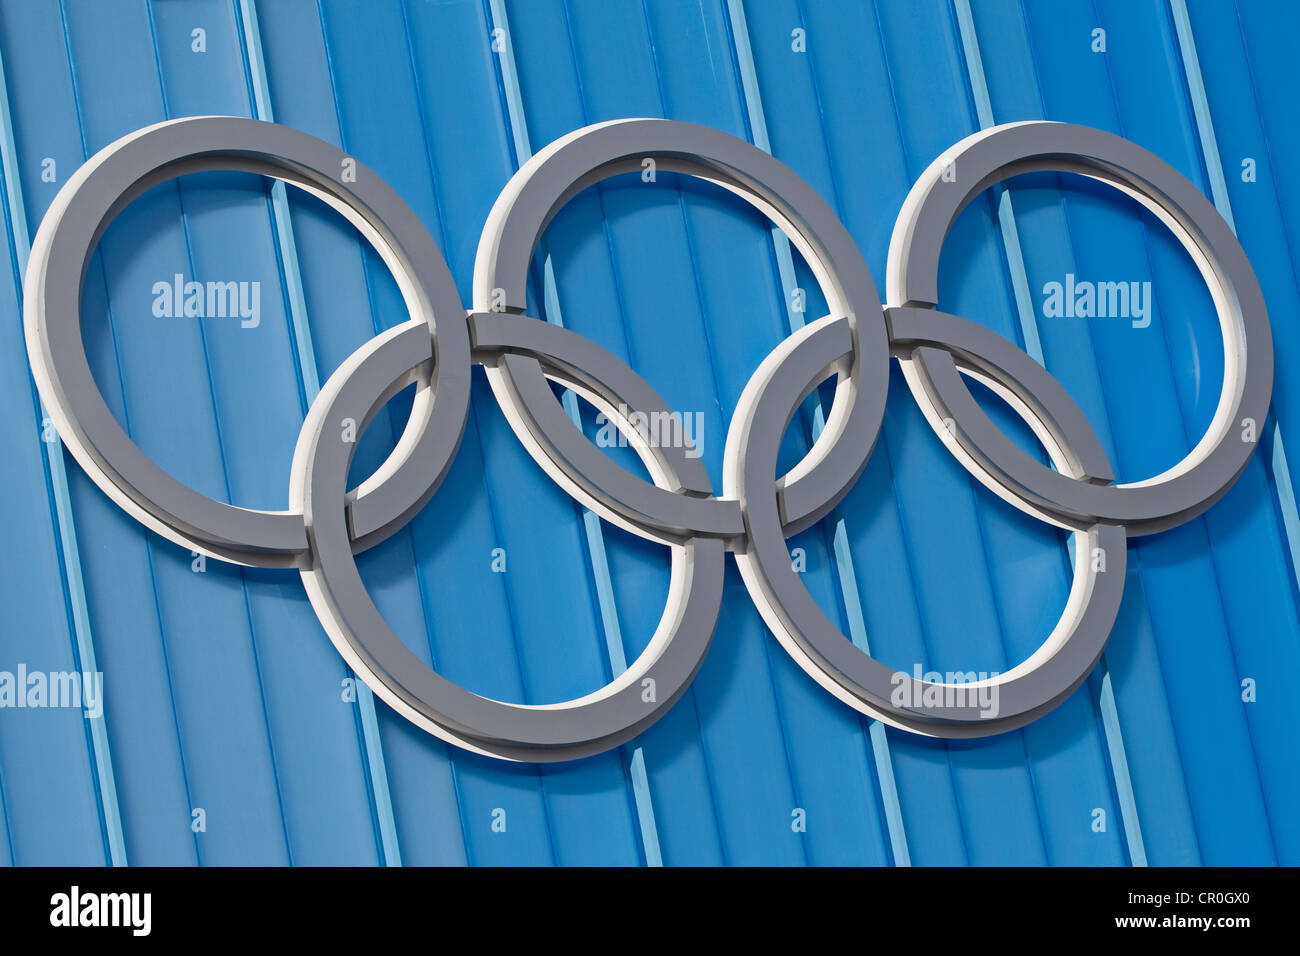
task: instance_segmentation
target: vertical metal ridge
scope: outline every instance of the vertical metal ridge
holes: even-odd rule
[[[1231,210],[1226,183],[1210,114],[1207,93],[1200,68],[1188,11],[1185,0],[1169,0],[1180,55],[1184,69],[1184,78],[1192,101],[1193,123],[1197,131],[1208,176],[1213,203],[1235,234],[1237,230]]]
[[[1139,816],[1107,663],[1104,657],[1095,672],[1101,676],[1094,693],[1094,700],[1102,718],[1111,770],[1120,807],[1122,825],[1131,863],[1135,866],[1147,866],[1147,859],[1141,832]],[[1045,364],[1039,333],[1030,295],[1027,273],[1008,189],[1002,188],[998,200],[999,227],[1011,277],[1019,322],[1027,351],[1040,365]],[[979,124],[982,129],[995,125],[990,94],[983,68],[970,0],[953,0],[970,87],[975,103]],[[1073,550],[1067,546],[1065,551],[1072,566],[1074,559]]]
[[[742,0],[725,0],[752,140],[755,146],[770,154],[772,150]],[[895,866],[911,866],[911,861],[887,736],[883,725],[875,719],[868,719],[868,744],[875,766],[880,799],[885,812],[887,830]],[[836,570],[852,641],[863,653],[870,653],[858,582],[849,551],[845,519],[837,517],[832,541]],[[780,281],[784,293],[788,323],[792,333],[804,325],[803,315],[793,308],[793,291],[798,285],[789,238],[775,225],[771,232]],[[820,399],[816,403],[812,437],[815,442],[824,422],[824,412]]]
[[[1107,660],[1104,653],[1098,667],[1094,672],[1096,706],[1101,717],[1110,760],[1117,801],[1120,805],[1121,821],[1132,867],[1147,867],[1148,863],[1128,760],[1119,721],[1118,710]]]
[[[609,663],[614,676],[628,669],[600,521],[595,514],[583,508],[583,522]],[[492,28],[500,31],[504,42],[497,58],[507,110],[507,121],[513,140],[517,165],[522,166],[532,155],[522,97],[522,89],[513,53],[513,42],[504,0],[487,0]],[[632,792],[646,865],[656,867],[664,865],[642,746],[630,744],[625,747],[629,758],[626,772]],[[544,241],[540,244],[543,267],[543,311],[547,321],[562,327],[563,321],[553,269]],[[567,389],[563,396],[563,405],[570,418],[581,429],[581,419],[576,396]]]
[[[61,442],[43,442],[63,567],[63,587],[72,617],[75,657],[82,671],[93,673],[98,671],[80,556]],[[0,168],[3,172],[10,230],[19,273],[16,293],[20,304],[22,299],[22,281],[30,252],[30,237],[20,185],[15,139],[3,59],[0,54]],[[127,856],[107,727],[107,715],[89,721],[90,750],[97,786],[102,831],[110,866],[127,866]],[[47,417],[45,408],[34,391],[38,430]]]
[[[271,191],[272,215],[290,307],[291,332],[301,375],[304,403],[309,406],[320,390],[319,373],[306,308],[305,297],[285,186],[282,181],[275,181]],[[353,674],[362,729],[362,749],[367,771],[367,779],[379,834],[382,859],[386,866],[402,866],[391,793],[379,731],[373,694],[368,685]],[[235,14],[242,28],[240,35],[252,88],[256,119],[274,122],[267,73],[254,0],[235,0]]]

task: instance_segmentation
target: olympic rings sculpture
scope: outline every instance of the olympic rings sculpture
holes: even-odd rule
[[[505,186],[485,223],[475,262],[472,310],[464,309],[441,252],[409,206],[373,172],[327,143],[291,128],[234,117],[195,117],[152,125],[112,143],[84,164],[58,194],[35,237],[24,287],[26,343],[34,379],[62,440],[90,476],[124,510],[167,539],[206,555],[244,565],[297,568],[332,643],[374,692],[413,723],[458,747],[511,760],[548,761],[578,758],[623,744],[659,719],[689,686],[709,648],[720,610],[726,552],[731,551],[765,623],[799,666],[849,707],[908,731],[943,737],[983,736],[1018,728],[1057,706],[1087,677],[1106,644],[1123,593],[1127,536],[1160,532],[1200,514],[1229,490],[1254,450],[1238,426],[1265,421],[1274,363],[1267,313],[1257,279],[1235,235],[1204,196],[1170,165],[1135,144],[1096,129],[1051,122],[1010,123],[970,135],[939,156],[911,189],[892,234],[884,305],[854,241],[826,203],[788,167],[745,141],[703,126],[656,119],[619,120],[578,129],[535,154]],[[217,169],[251,172],[289,182],[321,198],[359,229],[394,273],[411,317],[361,346],[327,381],[307,413],[293,457],[288,511],[258,511],[221,503],[186,487],[145,456],[113,417],[92,377],[82,341],[79,304],[87,264],[108,222],[144,190],[184,174]],[[666,608],[648,647],[626,671],[595,693],[556,705],[519,705],[488,699],[453,684],[422,663],[384,622],[364,586],[353,556],[399,530],[432,497],[456,453],[467,421],[471,364],[481,364],[513,429],[536,461],[570,495],[608,521],[671,548],[671,583]],[[996,181],[1040,169],[1076,173],[1110,184],[1144,204],[1172,230],[1197,263],[1215,302],[1223,337],[1226,372],[1217,411],[1205,435],[1182,462],[1146,481],[1117,485],[1094,429],[1057,380],[1015,345],[969,320],[937,310],[937,270],[944,237],[965,204]],[[617,358],[575,333],[525,315],[527,274],[541,235],[557,210],[588,185],[640,168],[648,157],[664,170],[709,180],[742,197],[784,230],[817,276],[829,313],[792,334],[761,363],[743,392],[726,438],[722,494],[716,496],[698,456],[643,440],[627,416],[668,411],[652,387]],[[933,684],[893,670],[855,648],[815,603],[793,569],[785,539],[827,515],[848,492],[868,461],[882,424],[891,356],[900,362],[912,392],[940,437],[975,477],[1018,509],[1074,533],[1075,577],[1062,619],[1034,654],[1011,670],[974,685]],[[342,423],[364,425],[396,392],[414,382],[417,391],[408,424],[387,461],[354,489],[346,485],[355,445]],[[548,382],[571,388],[611,418],[643,459],[653,481],[632,475],[595,447],[564,412]],[[780,438],[809,391],[834,375],[837,384],[824,428],[803,461],[776,479]],[[1032,427],[1054,468],[1023,452],[982,412],[962,376],[988,384]],[[947,697],[926,690],[996,691],[997,716]]]

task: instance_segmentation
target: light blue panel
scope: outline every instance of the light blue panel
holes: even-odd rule
[[[112,619],[124,596],[137,601],[152,591],[163,637],[191,807],[205,810],[207,831],[194,839],[200,863],[281,863],[290,860],[247,599],[239,571],[210,561],[204,573],[194,573],[189,552],[149,534],[145,569],[154,582],[113,580],[131,566],[101,561],[86,577],[104,576],[106,601],[91,611],[97,621]],[[132,204],[104,234],[99,282],[92,267],[85,305],[90,363],[114,410],[142,449],[178,478],[202,492],[226,500],[233,491],[222,445],[239,426],[225,423],[215,402],[219,385],[214,349],[218,320],[161,320],[152,314],[152,285],[177,273],[194,276],[193,252],[186,234],[185,199],[175,185],[167,185]],[[166,117],[149,8],[143,4],[80,4],[67,8],[67,32],[77,89],[83,138],[88,153],[137,128]],[[111,621],[109,641],[139,643],[141,632],[117,633],[118,620]],[[189,823],[189,807],[170,807],[168,812]],[[250,333],[274,336],[269,323]],[[94,289],[106,281],[106,299]],[[188,34],[173,41],[190,45]],[[144,732],[131,743],[150,740]]]
[[[373,820],[374,835],[382,847],[381,858],[386,865],[396,865],[416,852],[417,862],[464,862],[457,828],[443,825],[434,832],[446,835],[446,849],[435,841],[431,857],[418,853],[429,848],[415,837],[403,846],[398,830],[405,832],[393,808],[384,744],[379,729],[373,697],[338,660],[325,669],[336,691],[331,700],[350,704],[346,721],[351,731],[352,747],[365,762],[360,793]],[[244,51],[251,86],[264,89],[259,115],[276,115],[274,96],[280,86],[268,77],[265,33],[255,3],[239,4]],[[281,264],[288,276],[285,295],[300,302],[303,298],[302,277],[309,267],[307,255],[300,256],[299,234],[320,223],[319,217],[308,222],[308,229],[295,229],[289,209],[294,194],[285,191],[283,211],[276,210],[277,229],[287,219],[286,235],[279,236],[281,256],[293,258]],[[319,349],[307,315],[296,315],[293,324],[304,407],[315,397],[323,371],[315,365]],[[444,820],[455,815],[455,802],[448,774],[435,771],[425,782],[429,813]],[[320,39],[320,28],[311,4],[279,5],[274,11],[293,16],[285,30]],[[350,240],[327,215],[324,244],[336,235],[343,240],[342,258],[359,274],[360,261]],[[325,69],[320,43],[292,46],[292,55]],[[322,76],[315,88],[315,100],[327,104],[326,116],[331,124],[334,116],[328,95],[329,82]],[[301,87],[308,97],[312,97],[311,71],[301,72]],[[335,266],[339,287],[347,288],[348,272]],[[416,759],[402,764],[413,775],[424,769]],[[363,442],[358,457],[366,458],[373,442]],[[299,127],[324,134],[305,118]],[[413,835],[422,829],[418,822],[409,830]],[[332,259],[329,254],[317,254],[316,258]],[[360,281],[353,287],[365,294]],[[368,462],[372,467],[378,460],[369,456]],[[325,651],[333,650],[322,641]],[[300,590],[294,597],[302,601]],[[364,560],[376,560],[370,554]]]
[[[1060,864],[1115,864],[1125,862],[1118,810],[1114,800],[1106,745],[1090,690],[1078,693],[1058,711],[1024,729],[1049,861]],[[1061,538],[1023,515],[996,502],[983,515],[993,565],[999,569],[994,578],[1011,660],[1022,660],[1036,648],[1058,619],[1068,588],[1069,562],[1062,559]],[[982,293],[974,279],[990,273],[976,256],[961,255],[960,248],[949,252],[948,267],[957,269],[964,293],[976,293],[963,311],[1026,348],[1036,349],[1030,330],[1021,326],[1010,288],[1011,277],[1004,270],[1002,282]],[[1019,421],[998,404],[996,420],[1025,447],[1043,457]],[[980,246],[989,244],[994,232],[991,214],[996,198],[981,210]],[[1022,575],[1035,565],[1039,570],[1032,583],[1024,582]],[[1104,832],[1096,827],[1099,812],[1106,814]],[[1048,606],[1042,602],[1043,585],[1052,600]],[[1052,575],[1050,554],[1054,554],[1058,576]],[[992,241],[995,253],[1003,251],[1001,241]],[[961,243],[960,221],[953,237]],[[998,57],[996,43],[990,52]]]
[[[1106,746],[1104,767],[1113,796],[1119,807],[1125,848],[1130,865],[1148,866],[1123,737],[1106,660],[1104,654],[1088,681],[1096,719]],[[1021,343],[1023,350],[1041,364],[1044,360],[1035,306],[1029,289],[1022,248],[1010,193],[1000,184],[993,192],[1009,280],[1015,300]],[[970,89],[979,126],[984,129],[996,124],[973,12],[967,0],[953,0],[952,7],[960,34]],[[1089,815],[1092,820],[1092,832],[1105,832],[1108,821],[1101,817],[1103,808],[1095,808]],[[1066,546],[1067,564],[1077,569],[1079,558]],[[1012,43],[1023,38],[1023,30],[1011,30]],[[1027,435],[1023,447],[1033,448],[1035,441]],[[1048,460],[1041,450],[1036,450],[1040,463]],[[998,48],[998,60],[1004,59],[1006,50]]]
[[[11,411],[0,426],[8,453],[5,469],[0,470],[0,488],[12,503],[8,534],[14,545],[0,561],[0,597],[8,611],[0,636],[0,669],[15,677],[20,664],[31,672],[79,671],[63,582],[58,537],[42,444],[42,432],[23,347],[17,262],[21,261],[12,223],[6,210],[8,268],[0,285],[0,312],[3,316],[0,397]],[[19,864],[101,865],[107,861],[86,723],[80,710],[54,708],[17,710],[6,707],[0,714],[0,809],[4,825],[2,861]],[[42,79],[33,72],[18,73],[35,65],[39,43],[58,34],[35,32],[35,11],[16,12],[0,7],[0,27],[10,105],[21,95],[53,96],[57,90],[41,90]],[[40,156],[18,163],[21,183],[5,183],[7,189],[41,180]]]
[[[1240,235],[1265,286],[1271,313],[1282,311],[1274,321],[1274,339],[1284,358],[1294,362],[1297,355],[1295,323],[1286,321],[1292,313],[1286,299],[1275,301],[1270,284],[1271,264],[1289,258],[1293,276],[1300,267],[1300,191],[1292,179],[1294,151],[1298,145],[1293,96],[1297,65],[1293,40],[1299,12],[1291,3],[1256,4],[1232,3],[1244,49],[1232,53],[1232,60],[1244,56],[1250,71],[1249,91],[1241,86],[1222,88],[1220,78],[1220,57],[1202,54],[1215,129],[1224,129],[1220,142],[1228,188]],[[1299,440],[1290,438],[1300,425],[1290,410],[1294,407],[1292,375],[1279,368],[1279,382],[1275,389],[1275,407],[1284,425],[1288,448],[1294,456]],[[1268,234],[1281,243],[1262,248],[1264,236],[1249,225],[1253,209],[1263,210],[1274,204],[1285,234]],[[1233,125],[1257,118],[1264,141],[1248,154],[1234,148]],[[1202,4],[1195,4],[1191,10],[1198,46],[1217,41],[1235,43],[1229,22],[1216,24],[1221,33],[1208,37],[1202,23]],[[1241,161],[1247,154],[1257,159],[1259,176],[1256,185],[1241,182]],[[1230,117],[1222,115],[1230,102],[1234,113],[1250,112],[1250,116]],[[1253,259],[1258,249],[1263,261]]]
[[[1270,313],[1276,358],[1273,403],[1288,453],[1300,446],[1300,398],[1295,377],[1295,359],[1300,356],[1300,304],[1293,237],[1300,228],[1300,196],[1275,161],[1295,145],[1294,104],[1278,91],[1297,82],[1294,45],[1287,40],[1300,26],[1300,12],[1290,5],[1247,5],[1238,11],[1231,4],[1191,3],[1191,21],[1235,227],[1261,283]],[[1259,556],[1273,563],[1267,591],[1250,577],[1225,590],[1236,662],[1241,676],[1255,679],[1257,698],[1246,710],[1279,863],[1293,864],[1300,856],[1300,777],[1294,728],[1300,718],[1300,699],[1277,686],[1278,675],[1300,672],[1300,642],[1296,635],[1296,611],[1276,581],[1295,569],[1276,567],[1286,559],[1271,547]],[[1277,491],[1260,468],[1252,467],[1232,497],[1244,497],[1251,527],[1248,534],[1227,533],[1230,557],[1218,567],[1221,576],[1254,575],[1254,563],[1246,550],[1277,532],[1266,511],[1251,505]],[[1255,181],[1245,180],[1244,159],[1255,159]]]
[[[145,533],[98,492],[70,458],[66,459],[89,608],[97,645],[99,667],[105,674],[105,713],[112,738],[129,859],[176,863],[195,862],[196,855],[170,696],[169,681],[159,632]],[[5,62],[29,234],[33,234],[58,187],[83,160],[77,101],[69,67],[67,41],[59,5],[4,4]],[[23,779],[60,765],[49,744],[29,736],[41,754],[26,760],[21,776],[8,764],[5,797],[17,841],[13,849],[18,862],[103,861],[93,802],[76,811],[59,805],[67,799],[94,800],[89,790],[40,786],[30,818],[26,818]],[[62,603],[59,565],[40,563],[39,534],[32,534],[32,548],[21,568],[3,577],[18,584],[25,570],[39,575],[40,584],[27,583],[24,603],[32,607],[35,596],[48,594]],[[15,298],[10,291],[11,336],[6,351],[20,370],[5,378],[31,394]],[[18,520],[34,520],[50,513],[49,498],[17,513]],[[88,829],[80,834],[82,850],[75,855],[65,842],[74,834],[79,820],[96,831],[92,846]],[[92,264],[89,296],[103,298],[100,266]],[[55,161],[56,183],[42,182],[40,170],[46,157]],[[46,824],[63,833],[56,844],[40,845]],[[42,630],[43,640],[56,641],[60,629],[52,624]],[[106,339],[103,328],[87,322],[92,341]],[[15,462],[22,461],[24,443],[15,440]],[[24,472],[17,467],[5,476],[15,479]],[[30,855],[23,851],[28,837],[33,841]]]

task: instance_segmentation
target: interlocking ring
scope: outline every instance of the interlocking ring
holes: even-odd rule
[[[296,567],[332,643],[375,692],[413,723],[462,748],[511,760],[570,760],[618,746],[648,728],[685,692],[708,651],[721,606],[725,552],[731,550],[764,621],[801,668],[851,708],[907,730],[944,737],[983,736],[1019,727],[1058,705],[1087,677],[1106,644],[1123,592],[1127,537],[1170,528],[1206,510],[1230,488],[1254,449],[1235,432],[1242,420],[1264,421],[1273,377],[1267,312],[1253,271],[1233,233],[1194,186],[1167,164],[1131,142],[1086,127],[1044,122],[1006,124],[965,138],[933,162],[909,194],[890,242],[886,307],[845,227],[815,192],[785,165],[739,138],[691,124],[647,118],[587,126],[548,145],[520,169],[497,198],[483,231],[474,270],[473,310],[463,309],[442,255],[407,204],[359,162],[346,184],[338,175],[348,157],[326,143],[286,127],[229,117],[197,117],[150,126],[113,143],[87,162],[59,193],[36,236],[24,288],[27,346],[33,375],[60,435],[87,472],[123,509],[168,539],[214,557],[250,565]],[[355,224],[394,272],[412,318],[363,344],[329,379],[307,413],[293,457],[287,512],[254,511],[218,502],[184,486],[148,459],[117,424],[92,379],[80,334],[79,296],[87,262],[109,220],[143,190],[187,172],[231,168],[280,178],[317,195]],[[510,425],[535,460],[569,494],[608,521],[671,548],[672,573],[667,606],[648,647],[625,672],[591,695],[549,706],[508,704],[465,691],[424,665],[387,626],[364,587],[353,555],[397,531],[435,493],[457,450],[467,417],[471,363],[481,364]],[[975,323],[937,310],[937,264],[943,240],[961,208],[990,184],[1021,173],[1046,169],[1078,173],[1113,184],[1158,214],[1191,253],[1210,287],[1224,335],[1225,379],[1219,407],[1206,435],[1180,464],[1144,482],[1116,484],[1100,440],[1062,385],[1023,351]],[[794,333],[762,362],[743,392],[726,438],[722,495],[716,495],[697,455],[646,439],[631,418],[668,412],[665,401],[627,365],[586,338],[526,315],[526,280],[538,241],[553,215],[583,188],[641,167],[646,158],[666,170],[711,181],[739,195],[783,229],[808,262],[824,294],[829,314]],[[854,647],[815,603],[792,568],[785,539],[830,514],[860,476],[881,429],[891,356],[899,360],[915,398],[945,443],[974,476],[1019,509],[1074,533],[1075,579],[1061,620],[1035,653],[1008,672],[974,684],[935,684],[892,670]],[[395,449],[375,473],[350,492],[346,484],[357,435],[394,393],[415,382],[415,409]],[[551,382],[571,388],[610,418],[645,463],[650,482],[623,469],[592,444],[562,409]],[[833,375],[837,383],[825,426],[803,461],[776,479],[779,442],[804,397]],[[963,382],[963,373],[991,387],[1029,424],[1047,451],[1051,468],[1019,449],[988,418]],[[998,696],[995,715],[979,704],[985,690]]]
[[[102,234],[116,214],[146,190],[187,173],[221,169],[251,172],[291,182],[337,209],[367,238],[395,275],[412,317],[425,323],[433,335],[409,341],[415,352],[411,379],[419,382],[410,421],[397,447],[375,474],[347,497],[356,548],[369,548],[403,526],[427,501],[456,453],[468,412],[470,345],[464,310],[443,256],[410,207],[372,171],[356,163],[354,181],[339,180],[346,155],[331,145],[292,128],[233,117],[199,117],[160,123],[137,131],[110,144],[81,166],[56,195],[35,237],[24,282],[24,308],[27,348],[33,376],[59,435],[86,472],[118,505],[149,528],[189,549],[240,564],[269,567],[299,566],[311,560],[301,513],[260,511],[232,506],[197,493],[165,472],[131,441],[108,408],[92,376],[82,341],[79,305],[86,268]],[[438,403],[434,403],[434,340],[436,344]]]
[[[1159,475],[1135,483],[1115,484],[1104,459],[1077,479],[1042,465],[1005,438],[980,411],[951,369],[958,357],[951,349],[915,350],[903,367],[922,406],[956,422],[955,436],[974,475],[1017,507],[1064,527],[1077,528],[1099,520],[1124,525],[1132,535],[1172,528],[1203,512],[1225,494],[1245,467],[1256,444],[1240,439],[1238,429],[1262,427],[1269,407],[1273,374],[1273,354],[1267,312],[1256,277],[1236,236],[1206,197],[1173,167],[1136,144],[1097,129],[1058,123],[1008,123],[967,137],[935,160],[909,192],[891,239],[887,269],[888,302],[893,306],[936,306],[939,257],[944,238],[959,213],[972,198],[996,181],[1035,171],[1071,172],[1110,184],[1141,203],[1169,227],[1199,267],[1215,303],[1223,338],[1225,372],[1220,400],[1206,433],[1184,459]],[[892,341],[956,343],[962,334],[954,320],[935,318],[925,333],[894,329]],[[1037,393],[1011,383],[1006,388],[1022,401]],[[943,182],[943,173],[955,163],[960,183]],[[1010,348],[1003,348],[1001,361],[1014,361]]]

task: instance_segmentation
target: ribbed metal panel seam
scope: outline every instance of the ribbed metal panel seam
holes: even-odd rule
[[[43,442],[62,558],[65,595],[71,610],[75,641],[74,651],[81,670],[92,673],[98,670],[73,516],[61,441]],[[18,293],[21,300],[21,282],[30,252],[30,238],[21,190],[7,84],[5,80],[3,59],[0,55],[0,163],[3,169],[11,235],[19,273]],[[105,716],[89,721],[90,755],[95,768],[102,828],[110,865],[127,866],[127,857]],[[43,403],[36,399],[38,431],[48,417]]]

